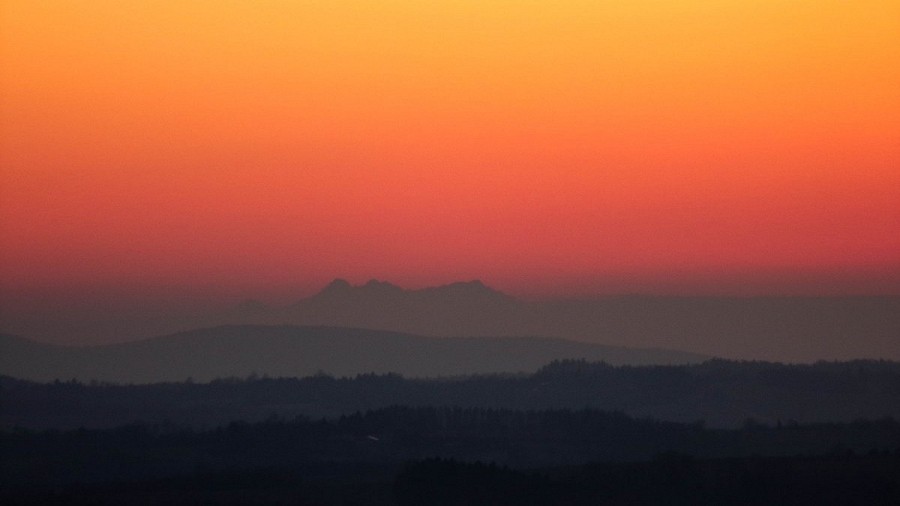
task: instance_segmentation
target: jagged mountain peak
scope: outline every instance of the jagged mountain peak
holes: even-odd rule
[[[376,279],[372,279],[361,285],[353,285],[345,279],[337,278],[332,281],[319,292],[311,298],[324,298],[352,296],[365,296],[398,293],[405,292],[402,288],[387,282]]]
[[[346,290],[352,288],[352,286],[347,280],[340,278],[334,278],[321,292],[336,291],[341,291]]]
[[[336,278],[312,298],[319,298],[325,296],[343,296],[347,295],[364,296],[393,295],[406,295],[411,297],[433,295],[438,295],[454,297],[481,296],[495,296],[499,298],[512,299],[509,295],[489,287],[479,279],[475,279],[468,281],[459,281],[441,285],[412,290],[406,289],[392,283],[374,278],[361,285],[353,285],[344,279]]]
[[[487,297],[508,300],[512,300],[512,297],[485,284],[481,280],[475,279],[476,280],[455,282],[448,284],[424,289],[422,292],[457,298],[475,297],[481,299]]]

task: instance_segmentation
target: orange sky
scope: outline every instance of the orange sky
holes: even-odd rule
[[[258,295],[319,286],[336,275],[358,282],[374,276],[414,287],[476,277],[512,293],[619,292],[900,292],[900,3],[894,0],[670,0],[445,0],[363,0],[57,1],[3,0],[0,11],[0,288],[9,294],[28,289],[139,286],[215,287]]]

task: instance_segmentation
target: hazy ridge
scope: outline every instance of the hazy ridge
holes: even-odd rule
[[[622,348],[548,338],[431,338],[393,332],[350,328],[244,325],[201,329],[141,341],[102,346],[72,347],[49,345],[11,336],[0,336],[0,373],[18,378],[45,381],[60,379],[94,380],[127,383],[147,383],[191,379],[201,381],[254,374],[276,377],[300,377],[322,372],[338,376],[349,376],[368,373],[395,373],[413,377],[451,376],[473,374],[534,372],[550,360],[562,359],[602,360],[612,364],[669,364],[698,362],[709,357],[670,350]]]
[[[502,293],[476,280],[414,290],[375,280],[356,286],[337,279],[316,294],[285,305],[271,305],[251,300],[222,309],[200,309],[185,303],[156,306],[146,301],[71,301],[52,305],[54,309],[16,309],[7,302],[0,310],[1,331],[56,343],[105,343],[131,341],[207,327],[244,324],[321,326],[363,328],[433,337],[500,337],[543,336],[622,347],[675,349],[703,355],[734,359],[800,362],[878,358],[900,361],[900,296],[779,297],[675,296],[635,295],[561,299],[525,300]]]

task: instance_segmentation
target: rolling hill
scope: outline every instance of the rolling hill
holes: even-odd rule
[[[335,327],[236,325],[201,329],[133,342],[85,347],[49,345],[10,335],[0,336],[0,374],[37,381],[77,379],[127,383],[144,383],[186,380],[205,381],[225,377],[245,377],[252,374],[279,377],[305,376],[322,372],[338,376],[350,376],[366,373],[397,373],[412,377],[428,377],[496,373],[533,372],[549,361],[561,359],[601,360],[613,364],[668,364],[700,362],[707,356],[661,349],[633,349],[547,338],[432,338],[394,332]]]

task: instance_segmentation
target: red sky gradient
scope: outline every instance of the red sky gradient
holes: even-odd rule
[[[338,275],[359,283],[373,277],[413,287],[477,278],[511,293],[530,295],[602,293],[900,293],[900,3],[892,0],[833,0],[535,1],[304,1],[84,2],[5,0],[0,12],[0,293],[155,290],[279,297],[312,291]]]

